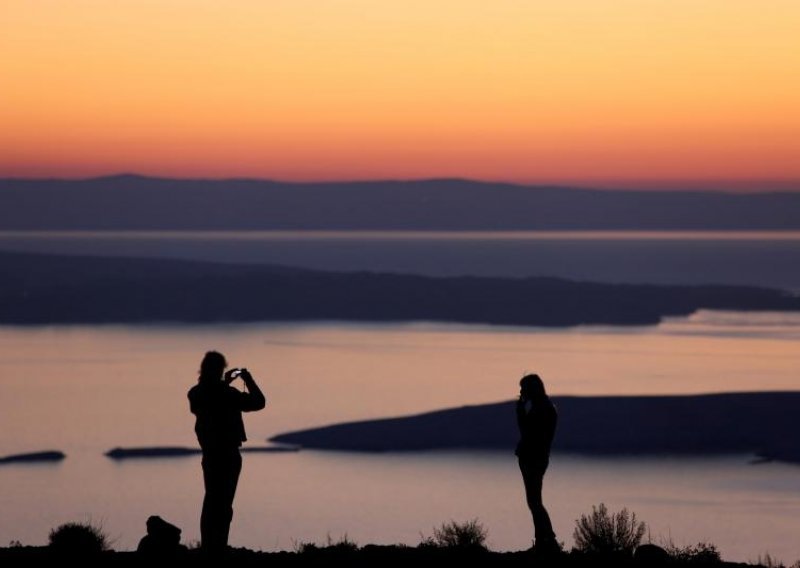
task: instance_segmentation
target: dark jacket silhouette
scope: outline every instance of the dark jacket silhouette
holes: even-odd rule
[[[246,369],[236,369],[222,375],[227,364],[221,353],[208,352],[203,360],[198,384],[191,388],[188,394],[191,412],[196,416],[195,430],[203,455],[202,464],[205,492],[201,517],[201,547],[208,553],[223,553],[227,548],[229,531],[233,513],[232,507],[242,463],[239,449],[246,436],[241,412],[256,411],[265,407],[265,397],[250,374]],[[246,387],[245,393],[234,388],[229,383],[240,376]]]
[[[516,415],[520,436],[516,451],[525,488],[527,503],[532,515],[535,533],[535,549],[550,553],[559,549],[549,515],[543,504],[542,495],[543,478],[549,463],[550,451],[557,424],[557,411],[545,392],[544,386],[538,375],[527,375],[520,381],[521,393],[516,405]]]
[[[265,398],[251,377],[247,392],[242,392],[220,380],[198,384],[189,391],[190,408],[192,413],[196,415],[195,431],[200,445],[204,452],[208,450],[239,448],[247,439],[243,421],[242,412],[256,411],[265,408]]]

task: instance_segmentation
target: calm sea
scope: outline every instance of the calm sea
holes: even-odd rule
[[[197,539],[202,487],[198,457],[114,462],[101,455],[114,446],[195,444],[185,393],[194,382],[200,358],[207,348],[221,349],[235,366],[249,366],[269,397],[267,410],[245,417],[252,445],[278,432],[352,419],[398,415],[466,404],[492,402],[515,397],[518,377],[528,369],[542,374],[552,394],[671,393],[795,389],[800,368],[800,316],[705,312],[646,328],[581,328],[561,330],[420,324],[396,325],[76,326],[0,328],[0,454],[55,448],[67,452],[67,460],[57,465],[0,466],[0,542],[46,543],[48,529],[70,520],[101,522],[121,550],[135,547],[149,514],[159,514],[183,528],[185,540]],[[479,518],[489,530],[491,546],[504,551],[529,546],[531,527],[511,447],[508,452],[481,453],[456,452],[370,455],[303,451],[295,454],[246,454],[232,533],[232,544],[267,550],[291,549],[298,543],[346,536],[360,543],[414,543],[444,521]],[[560,539],[570,546],[575,519],[602,501],[614,510],[626,506],[651,526],[651,537],[688,545],[703,539],[717,544],[726,558],[746,561],[766,552],[790,563],[800,557],[796,536],[800,530],[800,467],[781,464],[751,465],[745,455],[710,459],[660,458],[595,459],[557,454],[547,477],[545,495]]]
[[[66,451],[68,458],[59,464],[0,466],[0,546],[16,540],[29,544],[45,544],[48,531],[62,522],[87,520],[102,524],[120,550],[134,548],[150,514],[158,514],[184,528],[184,540],[197,540],[202,486],[199,458],[113,462],[102,455],[114,446],[195,444],[186,395],[205,350],[222,349],[234,366],[249,366],[269,397],[266,411],[246,416],[251,445],[279,432],[348,420],[399,415],[514,398],[522,372],[540,372],[552,394],[653,394],[796,389],[800,386],[800,315],[702,312],[644,329],[588,327],[560,330],[424,324],[391,325],[307,324],[204,326],[53,326],[0,328],[0,455],[53,448]],[[224,233],[0,233],[0,250],[119,256],[143,256],[282,264],[332,270],[372,270],[436,275],[549,276],[616,282],[755,284],[800,291],[800,233]],[[286,454],[247,454],[236,503],[231,544],[267,550],[291,549],[299,543],[347,537],[361,543],[414,543],[444,521],[479,518],[489,531],[489,545],[498,550],[524,549],[530,544],[531,525],[511,448],[495,453],[443,452],[370,455],[305,451]],[[559,538],[571,547],[575,519],[603,501],[612,509],[627,507],[649,524],[652,540],[670,539],[680,545],[713,541],[728,560],[751,560],[767,552],[788,564],[800,558],[800,467],[776,463],[752,465],[744,454],[711,459],[655,458],[598,459],[557,454],[545,481],[545,497]]]

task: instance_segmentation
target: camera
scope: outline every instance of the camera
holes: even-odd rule
[[[226,372],[224,378],[225,382],[229,384],[234,380],[242,375],[242,373],[246,372],[246,369],[242,368],[235,368]]]

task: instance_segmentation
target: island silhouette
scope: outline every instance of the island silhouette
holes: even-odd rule
[[[662,396],[551,396],[559,411],[559,427],[553,443],[553,451],[593,455],[697,455],[748,454],[761,458],[800,463],[800,440],[794,435],[797,409],[800,405],[800,391]],[[374,452],[450,449],[511,451],[518,435],[513,417],[515,400],[496,403],[447,409],[409,416],[351,422],[284,433],[271,437],[269,441],[314,449]]]

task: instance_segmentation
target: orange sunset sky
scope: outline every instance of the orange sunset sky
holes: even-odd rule
[[[790,184],[800,176],[800,3],[795,0],[10,0],[0,3],[0,177],[83,177],[121,172],[188,177],[258,177],[290,180],[449,177],[536,182],[678,184],[687,181],[727,180],[757,189],[763,180]]]

